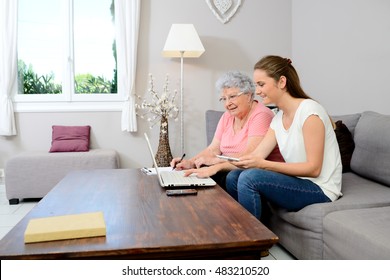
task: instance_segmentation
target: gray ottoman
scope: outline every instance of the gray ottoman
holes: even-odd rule
[[[87,152],[63,152],[59,153],[39,152],[25,152],[11,158],[6,162],[5,169],[5,181],[6,195],[10,204],[18,204],[20,199],[31,198],[42,198],[69,172],[74,170],[91,169],[114,169],[119,168],[119,158],[115,150],[107,149],[92,149]]]

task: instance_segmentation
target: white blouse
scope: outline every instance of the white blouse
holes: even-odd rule
[[[286,163],[302,162],[306,162],[306,153],[303,135],[303,126],[307,118],[312,115],[317,115],[323,121],[325,128],[325,139],[324,156],[321,173],[317,178],[309,177],[301,177],[301,178],[310,180],[319,186],[328,197],[333,201],[343,194],[341,193],[342,173],[342,166],[339,148],[333,126],[327,113],[321,105],[312,99],[307,99],[301,102],[295,114],[292,124],[288,130],[284,128],[282,120],[283,114],[281,109],[272,120],[270,127],[275,131],[276,139],[281,153]]]

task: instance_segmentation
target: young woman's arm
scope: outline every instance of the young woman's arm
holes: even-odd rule
[[[276,142],[274,131],[270,129],[266,136],[259,146],[252,155],[241,157],[239,162],[233,162],[234,165],[240,168],[260,168],[277,172],[292,176],[311,177],[318,177],[321,171],[324,154],[325,136],[325,128],[321,119],[317,115],[313,115],[307,118],[303,126],[303,136],[305,145],[306,157],[306,162],[291,163],[277,162],[265,160],[265,159],[275,146]]]

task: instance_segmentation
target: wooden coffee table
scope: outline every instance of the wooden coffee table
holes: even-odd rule
[[[27,214],[0,242],[0,259],[66,259],[70,258],[103,259],[216,259],[233,258],[260,259],[279,239],[268,229],[218,186],[199,189],[197,196],[182,196],[168,197],[158,183],[156,176],[144,174],[137,169],[111,169],[109,170],[84,170],[70,173]],[[92,212],[103,211],[107,229],[107,236],[24,244],[24,233],[29,220],[33,218]]]

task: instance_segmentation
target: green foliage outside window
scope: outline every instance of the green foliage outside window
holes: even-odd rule
[[[62,88],[61,84],[56,84],[54,81],[54,73],[44,75],[40,75],[35,72],[31,64],[28,67],[22,60],[18,60],[19,89],[23,94],[57,94],[62,92]]]
[[[114,84],[110,81],[101,76],[97,76],[97,77],[90,74],[80,74],[75,77],[75,92],[78,93],[112,93],[111,89],[112,89],[113,85]]]
[[[54,73],[44,74],[37,74],[34,70],[31,64],[27,66],[21,59],[18,62],[19,88],[22,94],[58,94],[62,93],[62,85],[54,82],[55,77]],[[75,76],[75,92],[84,94],[97,93],[117,93],[117,79],[116,70],[114,70],[114,77],[112,81],[100,76],[94,76],[91,74],[80,74]]]

